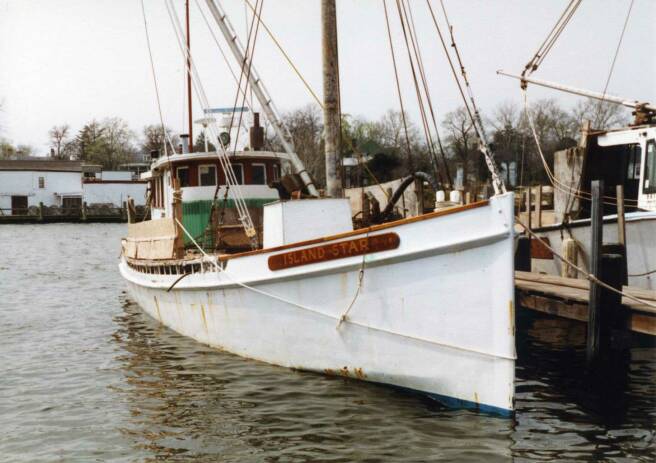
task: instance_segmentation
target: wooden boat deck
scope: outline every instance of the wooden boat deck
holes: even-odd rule
[[[517,305],[520,307],[570,319],[587,322],[588,314],[589,281],[585,280],[568,278],[527,272],[515,271],[515,283],[517,294]],[[650,335],[656,335],[656,309],[651,307],[623,297],[622,304],[627,313],[627,329],[632,331]],[[656,304],[656,292],[628,286],[624,286],[623,292],[633,296]]]

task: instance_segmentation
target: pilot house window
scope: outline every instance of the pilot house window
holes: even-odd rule
[[[176,176],[179,182],[179,186],[182,187],[186,187],[190,186],[189,177],[189,168],[187,167],[178,167],[176,170]]]
[[[253,164],[251,167],[252,184],[260,184],[258,185],[266,184],[266,166],[263,164]]]
[[[656,193],[656,144],[654,140],[650,140],[647,144],[644,173],[644,181],[643,194],[652,194]]]
[[[232,163],[231,166],[236,178],[238,184],[243,184],[244,182],[243,168],[242,164],[236,164]]]
[[[216,186],[216,167],[211,165],[200,165],[199,168],[199,186]]]

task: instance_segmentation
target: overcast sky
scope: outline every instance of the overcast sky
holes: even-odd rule
[[[0,118],[0,134],[16,144],[29,144],[46,153],[49,127],[66,123],[75,131],[92,118],[121,117],[139,134],[144,125],[159,121],[139,0],[0,0],[0,98],[3,108]],[[474,91],[484,112],[505,101],[520,101],[519,82],[495,75],[497,68],[519,73],[570,0],[444,0]],[[337,0],[343,112],[377,120],[389,108],[399,109],[381,0]],[[585,0],[542,67],[533,76],[602,92],[631,0]],[[656,0],[636,0],[609,88],[609,93],[656,103]],[[321,89],[320,0],[264,0],[263,18],[318,94]],[[162,0],[144,0],[165,122],[177,132],[183,131],[184,73],[183,61]],[[461,103],[424,0],[411,1],[433,103],[441,115],[457,107]],[[191,1],[192,52],[212,106],[232,106],[236,87],[193,0]],[[262,30],[255,54],[255,65],[282,112],[307,104],[313,100]],[[407,108],[417,122],[417,105],[394,0],[388,3]],[[226,0],[221,1],[239,34],[246,32],[244,0]],[[554,97],[570,105],[578,100],[552,91],[532,88],[529,93],[530,98]],[[202,111],[196,102],[193,118],[200,118]],[[181,16],[184,0],[176,0]],[[440,3],[432,0],[437,14]]]

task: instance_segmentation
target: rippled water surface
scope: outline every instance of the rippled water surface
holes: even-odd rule
[[[119,241],[126,226],[105,224],[0,226],[0,461],[17,462],[48,461],[431,461],[435,460],[542,461],[560,460],[653,461],[655,455],[656,389],[656,350],[643,340],[633,340],[624,393],[600,399],[588,389],[589,381],[583,373],[585,326],[574,322],[524,316],[519,320],[516,419],[507,420],[464,411],[449,410],[428,399],[383,386],[279,368],[212,350],[158,325],[127,298],[117,268]]]

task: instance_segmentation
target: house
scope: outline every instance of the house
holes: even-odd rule
[[[69,208],[80,208],[83,194],[81,172],[82,174],[82,163],[77,161],[42,159],[31,158],[22,160],[0,160],[0,215],[27,215],[29,208],[37,208],[41,202],[45,206],[55,206]]]

